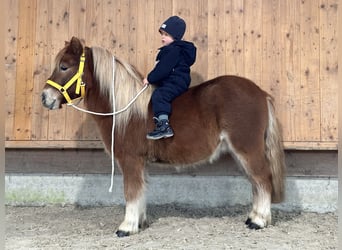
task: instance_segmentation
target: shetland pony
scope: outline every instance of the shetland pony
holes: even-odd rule
[[[252,185],[253,205],[245,224],[252,229],[261,229],[271,223],[271,203],[281,202],[284,197],[284,183],[285,167],[280,126],[275,115],[272,97],[250,80],[236,76],[220,76],[191,88],[172,103],[173,111],[170,120],[175,133],[174,137],[155,141],[147,140],[145,135],[154,128],[150,98],[154,87],[148,87],[125,112],[114,116],[115,127],[114,134],[115,144],[114,155],[123,176],[126,207],[124,220],[116,232],[117,236],[122,237],[136,233],[146,225],[145,178],[145,167],[148,162],[156,162],[186,167],[190,165],[210,163],[218,159],[221,154],[230,153],[243,170]],[[60,109],[61,105],[81,95],[80,87],[84,89],[83,97],[85,106],[88,110],[104,113],[113,112],[113,105],[120,110],[142,89],[142,75],[131,65],[114,57],[109,51],[98,47],[85,47],[78,38],[73,37],[57,55],[54,70],[42,92],[42,104],[49,109]],[[112,135],[113,116],[104,116],[92,115],[97,125],[106,150],[110,154]]]

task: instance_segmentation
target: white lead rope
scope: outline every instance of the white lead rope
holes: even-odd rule
[[[115,81],[115,58],[113,55],[113,68],[112,83],[112,87],[113,107],[113,112],[111,113],[100,113],[87,110],[74,105],[73,103],[67,104],[80,111],[90,114],[102,116],[108,116],[112,115],[113,117],[112,126],[111,157],[112,170],[111,173],[111,184],[108,192],[112,192],[113,184],[114,173],[115,169],[114,164],[114,141],[115,121],[115,115],[119,114],[127,110],[143,92],[148,88],[148,84],[143,87],[137,94],[125,107],[118,111],[116,111],[115,102],[114,79]]]
[[[104,116],[116,115],[121,113],[127,110],[135,101],[142,93],[144,91],[149,87],[149,85],[145,85],[137,94],[125,107],[118,111],[109,113],[100,113],[87,110],[84,109],[74,105],[73,103],[67,104],[68,106],[72,106],[74,108],[78,110],[86,113],[95,115]],[[114,103],[113,106],[115,105]]]
[[[112,118],[112,129],[111,148],[111,168],[112,166],[111,173],[111,182],[109,190],[110,193],[112,193],[113,184],[113,180],[115,172],[114,159],[114,139],[115,121],[115,115],[113,115]],[[115,85],[114,87],[115,81],[115,57],[113,56],[112,62],[113,66],[112,75],[112,100],[113,110],[114,114],[116,112],[115,97]]]

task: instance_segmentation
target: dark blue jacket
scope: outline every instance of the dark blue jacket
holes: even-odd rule
[[[182,85],[184,87],[189,87],[191,79],[190,76],[190,66],[195,62],[196,58],[196,48],[193,43],[186,41],[181,40],[179,41],[175,41],[167,46],[161,47],[159,52],[156,58],[156,64],[153,70],[148,74],[147,79],[149,83],[159,86],[163,85],[166,82],[170,82],[174,84]]]

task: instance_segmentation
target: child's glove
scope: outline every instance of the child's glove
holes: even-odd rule
[[[146,79],[148,78],[144,78],[143,81],[142,85],[145,86],[149,84],[148,80]]]

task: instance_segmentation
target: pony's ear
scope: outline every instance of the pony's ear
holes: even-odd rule
[[[74,37],[73,36],[69,44],[69,48],[68,50],[74,54],[77,55],[81,55],[83,51],[83,46],[81,42],[78,38]]]
[[[81,38],[79,39],[83,47],[85,47],[85,40]]]

